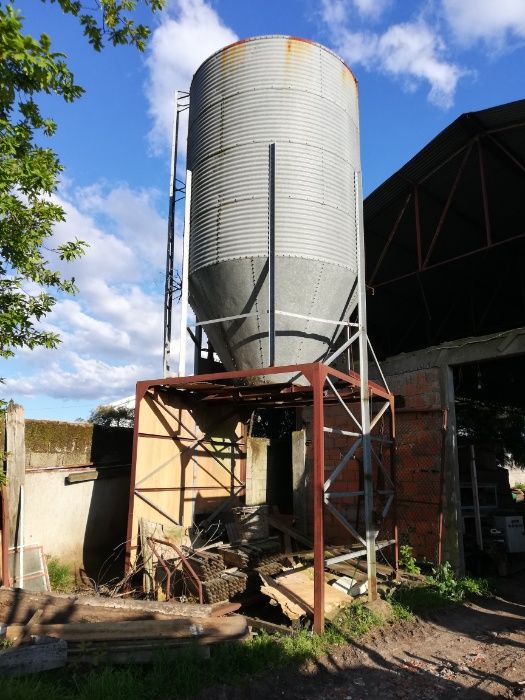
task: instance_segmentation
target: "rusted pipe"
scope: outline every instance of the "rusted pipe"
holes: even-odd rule
[[[203,604],[203,598],[202,583],[180,548],[174,543],[169,540],[163,540],[156,538],[149,537],[147,540],[149,544],[164,568],[167,566],[153,546],[152,542],[170,547],[176,552],[184,568],[188,571],[198,593],[199,599],[199,603]],[[171,573],[170,578],[171,580]]]

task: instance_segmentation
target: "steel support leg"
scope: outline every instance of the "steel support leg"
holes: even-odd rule
[[[362,440],[362,451],[364,482],[365,535],[367,554],[368,597],[370,602],[377,598],[376,552],[375,545],[377,533],[374,518],[374,492],[370,427],[370,394],[368,382],[368,344],[366,320],[366,292],[364,238],[362,211],[361,182],[360,173],[355,173],[355,186],[356,218],[358,249],[358,301],[359,351],[360,397]]]
[[[313,392],[313,457],[314,461],[313,470],[313,504],[314,546],[314,632],[321,634],[324,630],[324,588],[325,584],[324,575],[324,473],[325,469],[324,458],[324,409],[323,388],[326,376],[326,370],[323,365],[317,364],[314,369],[312,378]]]

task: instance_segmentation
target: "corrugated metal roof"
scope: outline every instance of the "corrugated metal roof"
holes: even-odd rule
[[[523,294],[525,257],[525,199],[525,99],[461,115],[365,200],[364,211],[367,280],[375,290],[368,300],[368,328],[379,355],[383,357],[469,336],[484,335],[523,326],[525,319],[525,298]]]
[[[364,209],[365,221],[373,218],[386,206],[390,204],[408,190],[410,183],[419,183],[436,168],[461,149],[466,146],[473,135],[505,127],[525,120],[525,99],[474,112],[464,113],[441,132],[400,169],[390,177],[367,197],[364,203]]]

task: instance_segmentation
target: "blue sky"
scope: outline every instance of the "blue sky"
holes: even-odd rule
[[[128,47],[108,48],[98,55],[88,46],[75,19],[62,15],[58,6],[27,0],[13,1],[25,17],[25,31],[32,34],[49,33],[55,50],[64,52],[78,82],[86,89],[86,94],[72,106],[50,96],[42,102],[44,111],[58,121],[58,132],[51,142],[66,169],[57,197],[66,210],[68,220],[54,231],[57,241],[76,236],[91,243],[87,256],[67,268],[76,277],[80,291],[76,297],[61,298],[44,325],[60,333],[64,341],[58,350],[23,351],[0,366],[0,375],[6,379],[2,394],[23,404],[29,417],[71,419],[87,416],[92,407],[132,394],[136,380],[162,375],[162,317],[170,138],[173,91],[188,88],[193,72],[209,54],[240,37],[277,33],[306,37],[323,43],[339,53],[355,72],[360,84],[361,146],[365,194],[369,193],[460,114],[525,97],[525,4],[524,0],[183,0],[170,0],[165,13],[153,18],[143,9],[140,17],[154,28],[152,38],[144,55]]]

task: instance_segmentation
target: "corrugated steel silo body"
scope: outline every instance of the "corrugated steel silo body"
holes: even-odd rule
[[[335,54],[317,44],[281,35],[254,38],[226,47],[202,63],[191,84],[187,166],[192,172],[189,283],[191,305],[201,321],[255,312],[253,317],[204,326],[226,369],[243,369],[269,366],[268,307],[269,143],[275,145],[275,366],[323,360],[342,327],[317,320],[347,321],[353,302],[349,299],[357,276],[357,235],[355,221],[354,171],[360,171],[357,85],[351,71]],[[295,318],[278,312],[298,314],[308,318]]]

